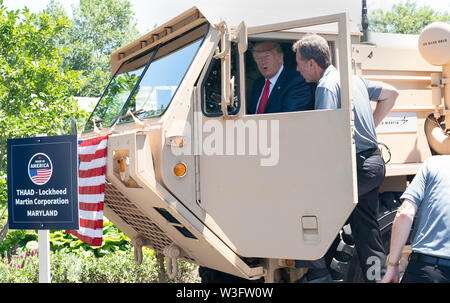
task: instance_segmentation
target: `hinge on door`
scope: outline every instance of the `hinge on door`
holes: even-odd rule
[[[199,94],[200,90],[196,87],[194,87],[194,91],[193,98],[194,96],[193,104],[194,104],[193,108],[195,109],[193,112],[193,123],[194,127],[192,129],[192,135],[194,147],[193,150],[194,154],[195,186],[195,199],[196,203],[199,207],[203,209],[201,204],[200,189],[200,157],[199,157],[202,143],[201,138],[198,134],[199,128],[201,127],[199,119],[201,119],[201,107],[200,101],[201,99]]]
[[[195,200],[198,206],[203,209],[201,202],[200,185],[200,169],[199,165],[200,160],[199,155],[195,155],[194,157],[195,167]]]

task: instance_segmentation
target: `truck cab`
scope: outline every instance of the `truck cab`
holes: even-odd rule
[[[306,269],[296,268],[291,260],[315,260],[335,249],[343,233],[343,228],[357,202],[356,172],[352,109],[351,76],[355,72],[368,79],[375,79],[391,82],[402,91],[391,118],[405,117],[413,127],[408,130],[395,130],[388,125],[378,133],[379,141],[384,143],[384,157],[387,162],[387,174],[383,187],[385,192],[401,192],[420,165],[431,153],[423,126],[427,117],[437,108],[428,102],[432,98],[428,83],[429,72],[441,72],[443,68],[426,63],[416,50],[398,50],[410,58],[380,65],[389,49],[359,43],[361,33],[351,31],[347,13],[342,13],[258,26],[246,27],[245,21],[231,27],[227,22],[211,23],[198,8],[194,7],[111,55],[111,80],[85,126],[81,138],[88,138],[108,134],[108,147],[104,215],[132,239],[138,263],[142,246],[150,247],[170,260],[180,259],[248,280],[263,280],[267,282],[294,281],[305,273]],[[276,41],[281,45],[284,55],[284,64],[295,68],[295,56],[291,44],[316,27],[315,31],[326,38],[332,50],[333,64],[339,69],[341,77],[341,108],[334,110],[318,110],[250,115],[246,110],[252,85],[259,74],[249,48],[258,41]],[[333,24],[334,30],[321,30],[322,24]],[[395,210],[386,208],[384,215],[395,216]],[[167,269],[172,274],[176,267]]]

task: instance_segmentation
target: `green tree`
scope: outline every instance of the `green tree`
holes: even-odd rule
[[[390,11],[384,12],[380,9],[375,10],[369,14],[369,30],[376,32],[398,33],[405,34],[419,34],[424,27],[430,23],[439,21],[446,22],[450,22],[450,16],[448,12],[437,12],[427,5],[420,7],[418,7],[416,2],[408,0],[406,3],[401,3],[394,5]]]
[[[131,9],[131,3],[127,0],[80,0],[79,5],[73,7],[73,15],[72,22],[65,36],[61,40],[63,45],[67,47],[70,51],[64,59],[64,65],[71,70],[80,71],[85,80],[78,91],[73,93],[79,96],[99,97],[102,93],[111,77],[110,70],[110,54],[127,43],[136,39],[138,35],[134,13]],[[53,16],[58,16],[65,15],[64,9],[58,4],[52,1],[44,11]]]
[[[69,133],[71,118],[86,120],[86,114],[78,109],[76,101],[71,95],[71,91],[80,87],[80,72],[72,71],[63,66],[63,57],[66,51],[58,45],[59,37],[68,29],[70,24],[68,19],[63,17],[53,18],[46,14],[32,14],[26,7],[22,10],[8,11],[0,0],[0,200],[2,206],[6,204],[6,147],[8,138],[23,137],[30,137],[40,134],[56,135],[65,133]]]

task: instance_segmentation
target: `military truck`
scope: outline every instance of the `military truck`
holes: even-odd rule
[[[325,256],[335,281],[361,281],[363,277],[355,251],[348,219],[357,202],[355,144],[352,137],[353,129],[351,79],[353,72],[371,80],[380,80],[391,84],[401,92],[392,112],[376,130],[387,171],[380,193],[380,229],[388,252],[391,226],[400,202],[399,197],[424,160],[434,154],[450,154],[449,126],[450,90],[447,80],[450,72],[448,51],[449,25],[443,24],[427,29],[421,37],[401,35],[373,34],[370,43],[361,43],[361,33],[351,29],[347,12],[251,27],[244,23],[211,22],[196,6],[111,54],[112,78],[83,129],[82,139],[108,134],[106,185],[104,215],[132,239],[136,262],[142,262],[142,246],[153,248],[160,257],[165,257],[168,277],[177,275],[177,258],[200,265],[201,281],[236,281],[293,282],[306,274],[307,268],[295,268],[294,260],[314,260]],[[259,73],[249,50],[253,43],[267,40],[279,42],[284,52],[284,65],[295,67],[295,57],[291,44],[309,32],[317,32],[326,38],[332,50],[333,64],[340,70],[342,108],[335,110],[319,110],[253,115],[245,112],[251,87]],[[425,60],[419,54],[418,41]]]

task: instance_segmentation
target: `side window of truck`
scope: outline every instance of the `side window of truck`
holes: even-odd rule
[[[247,111],[251,108],[252,100],[252,90],[256,82],[263,77],[259,70],[256,62],[252,52],[252,48],[258,43],[270,42],[274,42],[278,43],[280,47],[283,54],[283,64],[285,68],[287,67],[293,70],[297,70],[297,65],[295,52],[291,49],[296,40],[284,40],[266,39],[268,40],[260,39],[255,39],[253,40],[249,40],[249,45],[248,50],[245,54],[245,90]],[[336,66],[335,53],[336,53],[334,41],[328,41],[331,51],[332,62],[334,66]],[[314,93],[315,89],[315,84],[311,84],[311,89]],[[256,107],[252,107],[252,112],[247,112],[247,114],[255,114],[253,111]],[[259,91],[255,90],[261,94],[263,87],[261,86]],[[294,111],[293,109],[288,111]]]
[[[264,78],[259,69],[252,51],[253,47],[258,43],[271,42],[276,42],[279,46],[283,54],[283,63],[284,67],[289,69],[296,70],[297,66],[295,54],[292,50],[292,46],[295,40],[249,40],[249,46],[247,51],[245,54],[245,69],[246,99],[247,111],[252,101],[252,91],[254,88],[255,83]],[[256,90],[260,95],[262,93],[263,87],[262,85],[260,91]],[[247,112],[247,114],[256,114],[253,112]]]
[[[212,58],[207,74],[202,83],[202,111],[206,116],[215,117],[222,115],[221,104],[222,100],[221,73],[221,60]],[[238,113],[240,107],[239,77],[238,56],[237,45],[234,43],[231,44],[231,77],[234,77],[234,91],[232,103],[232,106],[228,106],[228,114],[233,115]]]

